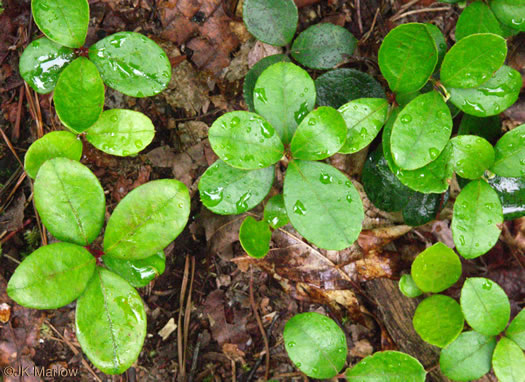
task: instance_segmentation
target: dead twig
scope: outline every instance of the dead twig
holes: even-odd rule
[[[451,9],[451,7],[439,7],[437,8],[426,8],[415,10],[409,11],[401,14],[397,16],[393,16],[390,20],[392,21],[396,21],[404,17],[416,14],[431,12],[434,12],[447,11]]]

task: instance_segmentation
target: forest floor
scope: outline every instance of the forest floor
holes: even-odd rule
[[[366,210],[365,228],[356,245],[341,252],[319,250],[302,241],[292,230],[274,232],[270,254],[262,261],[247,257],[238,241],[238,229],[244,216],[215,216],[200,204],[196,183],[204,170],[216,160],[207,140],[207,129],[216,118],[227,111],[247,109],[242,96],[243,77],[257,60],[284,50],[257,42],[247,31],[240,16],[241,4],[234,0],[90,0],[91,18],[86,47],[107,35],[120,31],[137,31],[154,39],[166,50],[174,70],[169,89],[154,97],[137,99],[106,89],[106,108],[128,108],[141,111],[153,120],[157,133],[151,145],[134,158],[119,158],[103,154],[85,142],[82,162],[97,175],[106,193],[108,214],[129,191],[150,180],[176,177],[188,186],[193,200],[189,224],[176,241],[166,248],[167,264],[165,273],[140,292],[148,312],[148,330],[145,345],[136,364],[122,376],[109,377],[96,370],[83,355],[74,334],[74,303],[58,310],[40,311],[23,308],[7,297],[4,287],[20,261],[44,242],[52,240],[39,223],[32,201],[32,185],[20,164],[29,145],[48,131],[62,129],[49,95],[38,95],[25,85],[18,72],[18,61],[24,47],[40,33],[31,19],[30,0],[6,0],[0,1],[0,218],[0,304],[7,303],[11,316],[6,324],[0,323],[0,366],[32,366],[78,370],[78,376],[62,379],[69,381],[263,381],[267,369],[270,377],[280,381],[307,380],[290,362],[283,347],[282,332],[287,319],[302,311],[318,311],[329,315],[344,328],[349,342],[348,365],[378,350],[398,349],[416,356],[430,372],[429,381],[446,381],[437,368],[438,349],[423,343],[412,329],[411,318],[418,300],[405,298],[398,290],[397,281],[422,249],[439,240],[450,244],[450,201],[438,220],[416,228],[404,226],[399,216],[378,211],[362,194]],[[436,23],[452,45],[455,21],[460,11],[456,6],[429,0],[296,0],[300,12],[298,32],[317,22],[329,22],[346,27],[360,40],[355,55],[343,65],[369,73],[387,87],[377,68],[377,52],[382,38],[397,24],[416,21]],[[499,283],[510,297],[514,315],[525,303],[525,219],[506,222],[501,240],[486,256],[464,263],[464,276],[485,276]],[[358,182],[367,152],[331,158],[332,163]],[[508,63],[525,74],[525,39],[516,37],[510,43]],[[524,98],[502,116],[507,123],[525,123]],[[457,298],[460,290],[451,288],[448,294]],[[496,381],[490,374],[483,381]],[[279,178],[272,193],[278,193]],[[24,381],[41,380],[25,376]],[[314,78],[322,73],[309,71]],[[261,209],[249,212],[260,216]],[[6,382],[17,378],[3,377]]]

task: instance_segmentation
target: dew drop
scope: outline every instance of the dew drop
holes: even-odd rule
[[[239,125],[240,123],[240,118],[236,116],[231,119],[230,124],[231,127],[235,127]]]
[[[294,341],[290,341],[289,343],[288,341],[288,347],[292,348],[295,347],[296,343]]]
[[[306,208],[302,202],[298,200],[297,200],[293,208],[294,213],[298,214],[303,216],[306,215]]]
[[[118,120],[118,116],[116,115],[112,115],[110,118],[111,121],[113,122],[117,122]]]
[[[270,138],[274,135],[274,131],[272,127],[266,123],[262,123],[261,126],[261,132],[262,136],[266,138]]]
[[[255,98],[265,104],[268,102],[265,92],[265,90],[264,88],[254,89],[254,94]]]
[[[327,174],[323,173],[320,174],[320,179],[321,183],[326,184],[331,184],[333,181],[333,177]]]
[[[429,155],[432,160],[436,159],[439,155],[440,152],[439,151],[437,148],[430,148],[429,151]]]
[[[314,118],[310,118],[308,122],[308,125],[313,126],[317,123],[316,119]]]
[[[408,114],[406,114],[401,117],[401,122],[404,123],[408,123],[412,121],[412,116]]]
[[[487,280],[485,281],[484,281],[482,285],[482,289],[486,290],[490,290],[492,287],[492,282],[488,280]]]

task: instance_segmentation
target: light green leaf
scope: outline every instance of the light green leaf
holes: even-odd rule
[[[481,177],[487,169],[493,165],[495,156],[493,147],[487,140],[473,135],[460,135],[451,139],[453,150],[454,171],[460,176],[467,179],[476,179]]]
[[[165,267],[166,257],[162,249],[155,254],[146,258],[137,260],[126,260],[108,256],[103,256],[102,259],[108,269],[122,277],[134,287],[138,288],[146,286],[155,278],[164,273]]]
[[[249,256],[256,258],[263,258],[269,251],[269,246],[272,234],[269,226],[267,222],[263,220],[262,221],[258,221],[251,216],[247,216],[241,224],[239,234],[239,239],[242,246]]]
[[[525,0],[490,0],[489,4],[493,12],[500,22],[506,26],[519,31],[525,31]]]
[[[487,33],[496,34],[505,37],[498,21],[494,14],[488,5],[483,2],[478,0],[467,6],[462,12],[456,24],[455,36],[457,41],[458,41],[467,36],[480,33]]]
[[[495,162],[490,170],[500,176],[509,177],[516,177],[525,176],[525,124],[515,128],[503,135],[503,137],[495,144]]]
[[[518,345],[510,339],[504,337],[499,340],[494,352],[492,362],[494,372],[499,382],[523,382],[525,374],[525,355]]]
[[[399,281],[399,287],[400,291],[407,297],[412,298],[414,298],[419,296],[424,292],[418,288],[410,274],[403,274]]]
[[[298,10],[293,0],[245,0],[243,4],[243,20],[249,32],[259,40],[270,45],[283,46],[288,44],[292,39],[296,31],[298,19]]]
[[[415,358],[405,353],[394,351],[381,351],[366,357],[353,367],[347,369],[345,376],[347,381],[364,382],[377,382],[381,381],[396,382],[424,382],[426,377],[426,371],[419,361]]]
[[[288,217],[284,203],[284,199],[282,194],[278,194],[270,198],[266,204],[264,210],[264,220],[274,229],[280,228],[289,223],[289,217]]]
[[[429,23],[425,23],[426,28],[432,37],[437,48],[438,54],[438,61],[434,70],[434,72],[438,71],[448,48],[447,47],[446,39],[441,31],[436,25]]]
[[[511,322],[505,333],[506,336],[511,339],[517,344],[525,351],[525,309],[522,309],[520,312]]]

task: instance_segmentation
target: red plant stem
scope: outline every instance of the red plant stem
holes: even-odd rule
[[[3,244],[10,240],[11,238],[26,227],[31,223],[31,219],[27,219],[23,224],[23,226],[17,230],[11,232],[5,237],[0,241],[0,244]]]

